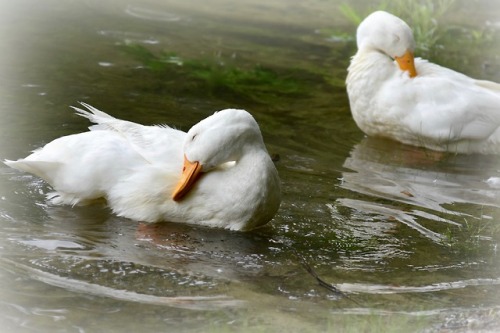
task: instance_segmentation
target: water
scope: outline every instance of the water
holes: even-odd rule
[[[147,124],[166,123],[185,130],[216,110],[232,106],[248,109],[260,124],[270,153],[279,157],[277,165],[283,184],[284,198],[279,213],[267,227],[247,234],[171,223],[146,224],[113,216],[104,206],[76,207],[47,206],[43,195],[51,189],[40,179],[0,166],[0,321],[5,332],[173,331],[177,332],[262,331],[314,332],[321,331],[494,331],[500,322],[500,264],[497,246],[500,240],[500,190],[486,183],[487,178],[500,175],[499,157],[440,154],[379,139],[365,138],[352,121],[343,82],[350,57],[355,51],[354,26],[338,12],[341,1],[273,2],[256,0],[240,1],[43,1],[26,0],[13,2],[0,1],[1,31],[0,157],[17,159],[57,137],[86,130],[86,120],[74,115],[68,106],[83,100],[120,118]],[[498,21],[500,7],[494,1],[460,2],[439,22],[449,27],[432,59],[476,77],[500,81]],[[319,284],[307,267],[323,281],[334,284],[347,298]]]

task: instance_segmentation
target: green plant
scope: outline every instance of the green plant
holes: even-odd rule
[[[496,238],[500,233],[500,227],[491,220],[487,220],[481,217],[476,221],[472,222],[464,218],[464,222],[460,228],[447,228],[444,234],[443,240],[443,244],[449,247],[453,252],[466,257],[475,255],[484,251],[491,251],[492,240]],[[485,235],[492,235],[490,236],[483,236]]]
[[[208,58],[200,59],[184,59],[172,52],[164,52],[154,53],[142,45],[132,44],[123,45],[125,51],[141,62],[142,66],[150,70],[153,74],[168,78],[180,77],[185,78],[175,85],[178,90],[182,84],[190,89],[198,85],[197,94],[209,94],[229,98],[244,99],[254,102],[267,102],[281,96],[303,96],[308,94],[303,78],[310,74],[295,70],[283,70],[257,65],[250,67],[239,66],[230,60],[226,61],[219,56],[213,59]]]

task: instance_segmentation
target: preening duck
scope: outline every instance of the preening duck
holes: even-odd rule
[[[55,192],[49,194],[48,199],[54,204],[86,204],[100,198],[106,199],[109,206],[115,214],[139,221],[148,222],[166,221],[187,223],[238,230],[249,230],[263,225],[272,219],[279,207],[281,199],[280,180],[276,169],[266,149],[259,126],[252,116],[244,110],[228,109],[217,112],[192,127],[187,133],[165,126],[145,126],[115,118],[85,103],[81,103],[87,110],[76,108],[77,113],[97,124],[89,127],[90,131],[58,138],[23,159],[4,162],[10,167],[31,173],[43,179],[53,187]]]
[[[439,151],[447,151],[455,153],[471,153],[500,154],[500,84],[489,81],[475,80],[465,75],[418,58],[414,58],[415,43],[412,31],[408,25],[398,17],[383,11],[377,11],[366,17],[357,29],[357,44],[358,50],[351,61],[346,82],[352,115],[359,128],[368,135],[387,137],[409,145],[420,146]]]

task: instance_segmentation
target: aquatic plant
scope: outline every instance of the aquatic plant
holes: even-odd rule
[[[450,248],[451,251],[465,258],[471,258],[478,254],[491,251],[496,252],[497,242],[500,237],[500,226],[494,223],[496,221],[484,219],[481,211],[481,217],[476,221],[470,221],[464,218],[464,221],[461,227],[457,228],[452,228],[448,227],[444,233],[443,244]]]
[[[178,81],[178,85],[191,88],[198,88],[196,94],[204,93],[230,99],[247,100],[255,102],[267,102],[283,96],[296,95],[294,96],[307,95],[307,90],[304,84],[304,76],[311,75],[297,70],[281,70],[263,66],[258,64],[251,67],[242,67],[233,62],[221,59],[220,55],[216,58],[184,59],[173,52],[160,52],[156,54],[145,47],[137,44],[127,44],[122,48],[140,62],[142,66],[157,74],[163,79],[167,76],[171,78],[184,78]]]
[[[303,91],[298,81],[290,77],[282,76],[272,69],[257,65],[251,68],[246,69],[213,63],[201,60],[191,60],[185,62],[184,65],[189,71],[189,75],[193,78],[200,80],[211,92],[216,94],[221,93],[230,94],[240,96],[246,96],[255,101],[262,101],[272,94],[289,95],[299,94]]]
[[[429,51],[443,35],[446,31],[440,28],[438,22],[441,17],[454,5],[455,0],[419,0],[413,1],[399,0],[393,1],[387,0],[383,0],[374,6],[369,6],[363,11],[358,11],[350,5],[346,3],[341,4],[339,9],[346,18],[357,26],[370,13],[376,10],[385,10],[403,19],[412,27],[418,49],[422,51]]]

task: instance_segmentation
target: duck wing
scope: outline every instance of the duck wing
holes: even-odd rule
[[[92,131],[97,131],[102,130],[116,132],[129,142],[132,147],[147,160],[152,163],[159,162],[169,162],[172,158],[178,162],[182,163],[182,147],[184,138],[186,133],[182,131],[174,129],[166,125],[147,126],[128,121],[118,119],[107,114],[86,103],[80,102],[87,110],[75,107],[72,107],[77,114],[88,119],[95,124],[88,128]]]
[[[438,144],[449,142],[469,141],[478,143],[489,140],[496,136],[500,127],[500,86],[492,82],[475,80],[452,70],[421,60],[417,65],[418,76],[412,79],[404,81],[396,80],[384,88],[383,97],[380,101],[382,107],[392,114],[393,119],[399,119],[410,132],[421,134],[421,140],[431,140]],[[398,95],[393,93],[399,91]]]

